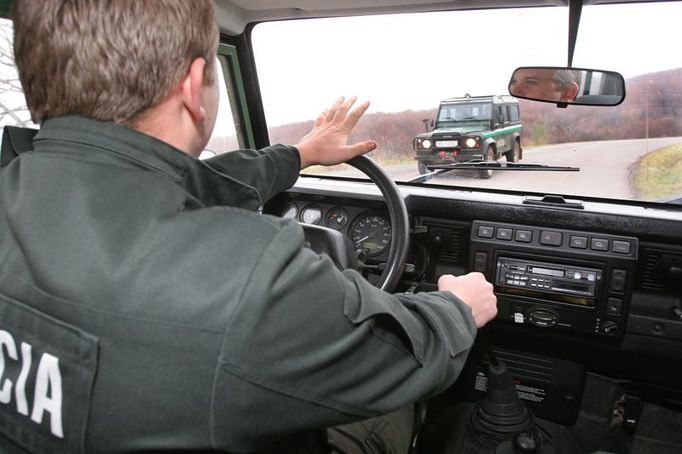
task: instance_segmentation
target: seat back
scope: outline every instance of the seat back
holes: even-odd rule
[[[5,126],[2,136],[2,142],[0,148],[0,168],[5,166],[15,158],[22,152],[33,150],[33,139],[38,131],[37,129],[12,126]]]

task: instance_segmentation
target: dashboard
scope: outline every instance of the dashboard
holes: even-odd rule
[[[682,213],[676,206],[665,210],[618,202],[584,200],[569,207],[530,203],[535,199],[526,195],[466,189],[401,185],[400,190],[408,209],[410,224],[410,249],[407,266],[397,291],[428,291],[436,289],[438,276],[446,273],[461,274],[472,271],[482,272],[493,285],[498,299],[498,317],[487,329],[493,344],[580,363],[589,371],[629,380],[637,380],[682,395],[679,375],[670,373],[670,363],[682,359]],[[390,220],[380,192],[372,184],[359,181],[308,177],[302,176],[294,187],[270,201],[266,206],[266,213],[330,227],[343,232],[364,255],[364,261],[375,265],[385,261],[390,243]],[[374,278],[371,268],[365,272],[370,281]]]

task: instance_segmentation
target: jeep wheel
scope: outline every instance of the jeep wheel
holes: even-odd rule
[[[423,162],[419,161],[418,162],[418,168],[420,175],[423,175],[430,172],[429,170]]]
[[[519,162],[521,159],[521,150],[520,143],[519,141],[515,141],[514,148],[506,153],[505,154],[505,155],[507,162]]]
[[[487,179],[491,178],[493,174],[493,170],[479,170],[479,178],[482,179]],[[486,159],[488,161],[495,161],[495,153],[494,148],[490,147],[487,152]]]

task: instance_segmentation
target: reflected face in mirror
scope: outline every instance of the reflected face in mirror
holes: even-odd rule
[[[521,97],[558,102],[570,102],[574,100],[578,94],[579,90],[579,79],[573,70],[557,70],[550,68],[520,68],[513,75],[509,85],[509,91],[512,95]]]
[[[521,67],[514,71],[509,84],[509,92],[514,96],[532,100],[564,104],[614,106],[620,104],[625,96],[625,83],[621,74],[611,71],[602,71],[598,70],[561,67]]]

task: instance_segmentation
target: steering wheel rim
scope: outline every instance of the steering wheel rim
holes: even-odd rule
[[[388,174],[373,160],[366,156],[362,155],[351,159],[348,163],[365,174],[377,185],[385,199],[388,207],[391,224],[391,240],[389,254],[386,265],[377,284],[379,288],[385,291],[392,292],[396,287],[404,270],[409,246],[409,221],[405,202],[397,186]]]

